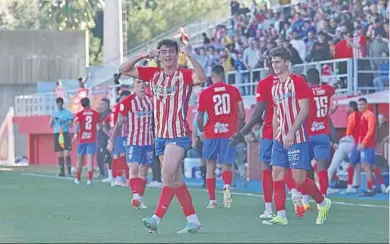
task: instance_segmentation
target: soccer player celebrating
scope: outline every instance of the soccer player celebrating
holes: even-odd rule
[[[135,208],[146,208],[142,201],[145,189],[147,173],[150,165],[152,164],[153,158],[153,105],[152,97],[145,94],[145,81],[135,80],[134,85],[135,93],[122,100],[119,105],[119,116],[108,145],[109,149],[112,148],[115,137],[114,135],[120,130],[127,121],[129,130],[127,141],[127,149],[126,160],[129,166],[129,183],[133,196],[131,203]]]
[[[122,179],[122,174],[125,170],[126,180],[130,179],[129,178],[129,171],[128,167],[126,163],[126,147],[125,149],[126,141],[126,126],[124,122],[120,124],[121,128],[114,131],[115,126],[117,122],[120,111],[120,102],[128,96],[130,95],[130,91],[121,91],[120,96],[118,100],[118,103],[113,106],[113,110],[106,118],[104,122],[109,124],[111,129],[109,135],[112,140],[108,142],[107,150],[111,152],[112,156],[112,161],[111,166],[112,170],[113,180],[111,183],[112,186],[124,186]]]
[[[314,68],[312,68],[307,71],[307,81],[309,84],[314,99],[311,100],[311,109],[308,117],[307,130],[308,128],[310,146],[312,153],[317,164],[317,173],[319,182],[320,190],[323,195],[326,195],[329,183],[327,171],[328,162],[331,156],[331,150],[329,118],[329,110],[332,96],[335,94],[335,88],[328,84],[320,85],[320,74],[318,70]],[[306,206],[304,207],[307,209],[310,207]]]
[[[50,123],[50,127],[52,127],[54,131],[54,148],[58,155],[58,162],[60,166],[60,172],[59,176],[65,176],[64,162],[66,161],[67,170],[68,175],[71,176],[71,169],[72,165],[71,162],[71,158],[69,154],[72,148],[71,139],[69,133],[69,127],[72,126],[73,121],[73,117],[72,113],[68,110],[64,108],[64,102],[63,98],[59,97],[56,100],[57,110],[53,114]]]
[[[96,140],[97,128],[100,120],[100,116],[98,112],[90,108],[90,100],[87,98],[81,98],[81,105],[84,109],[77,113],[75,117],[75,129],[74,140],[78,139],[78,144],[77,149],[78,159],[76,169],[76,177],[74,181],[75,185],[80,183],[81,174],[84,158],[86,156],[87,165],[88,169],[88,179],[87,184],[88,186],[92,185],[93,169],[93,158],[96,152]]]
[[[284,225],[288,224],[285,208],[286,199],[285,182],[286,169],[291,168],[293,176],[297,186],[309,194],[320,206],[316,224],[322,224],[326,219],[331,206],[331,201],[323,196],[313,181],[306,176],[307,172],[310,168],[309,144],[304,123],[309,113],[310,99],[312,99],[312,94],[307,84],[302,77],[289,72],[288,68],[291,62],[291,52],[287,49],[283,47],[278,47],[270,51],[271,62],[274,72],[278,79],[273,82],[272,90],[272,94],[274,106],[273,127],[274,143],[271,158],[271,163],[273,167],[273,182],[274,200],[277,212],[277,215],[269,221],[263,221],[264,224],[272,225],[277,224]],[[298,202],[301,207],[302,211],[304,211],[303,205],[300,203],[301,195],[297,193],[292,195],[293,200]]]
[[[186,117],[188,103],[192,90],[192,86],[204,83],[207,79],[204,69],[194,57],[189,47],[183,47],[182,50],[193,66],[194,70],[184,69],[178,68],[178,54],[179,50],[178,43],[172,40],[162,40],[157,47],[158,50],[144,53],[130,59],[121,66],[120,71],[123,74],[146,81],[150,81],[153,95],[155,130],[155,143],[156,155],[158,155],[162,164],[163,187],[155,214],[151,217],[142,220],[146,228],[152,233],[157,233],[160,221],[164,216],[174,196],[178,198],[188,222],[185,228],[177,233],[191,233],[201,231],[201,226],[193,206],[191,196],[185,183],[181,168],[185,152],[191,145],[188,124]],[[136,63],[145,58],[157,58],[162,62],[163,68],[151,67],[135,67]]]
[[[207,208],[216,208],[216,202],[215,195],[216,181],[215,177],[216,159],[222,166],[222,177],[224,184],[224,208],[231,208],[232,201],[231,196],[230,186],[232,182],[232,174],[231,167],[235,160],[236,148],[230,145],[229,139],[240,129],[244,126],[245,120],[245,111],[242,99],[238,89],[225,83],[225,78],[224,67],[217,65],[212,68],[211,77],[213,84],[201,92],[199,99],[197,122],[199,130],[204,133],[204,138],[203,157],[207,162],[206,182],[210,200],[210,202]],[[204,114],[207,113],[208,117],[206,125],[204,127]]]

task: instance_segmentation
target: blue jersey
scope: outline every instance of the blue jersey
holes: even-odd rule
[[[52,117],[53,123],[53,127],[54,133],[60,133],[60,128],[62,127],[63,132],[69,132],[69,127],[67,123],[73,120],[73,116],[71,112],[70,111],[66,109],[61,109],[63,110],[57,110],[53,113]]]

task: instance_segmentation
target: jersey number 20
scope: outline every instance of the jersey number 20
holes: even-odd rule
[[[321,96],[319,97],[314,97],[316,103],[317,111],[317,118],[322,118],[326,116],[327,116],[328,112],[328,97],[326,96]]]
[[[226,94],[222,94],[214,95],[213,98],[215,113],[215,115],[230,114],[231,110],[230,105],[230,95],[225,93]]]
[[[91,130],[92,128],[92,118],[93,117],[89,116],[84,117],[86,118],[85,123],[85,129],[87,130]]]

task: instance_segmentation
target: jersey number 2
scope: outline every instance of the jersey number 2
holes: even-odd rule
[[[86,116],[85,127],[86,130],[91,130],[92,128],[92,117],[90,116]]]
[[[230,103],[230,95],[225,93],[226,94],[214,95],[213,98],[215,112],[215,115],[229,114],[231,112]]]
[[[328,112],[328,97],[326,96],[322,96],[320,97],[314,97],[316,103],[317,111],[317,118],[322,118],[326,116],[327,116]]]

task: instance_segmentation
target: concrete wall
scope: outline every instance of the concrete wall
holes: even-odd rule
[[[86,72],[85,68],[88,60],[88,49],[86,32],[82,31],[29,30],[19,30],[11,31],[5,30],[0,32],[0,84],[33,84],[39,81],[43,81],[47,80],[54,81],[60,78],[65,79],[76,79],[81,76],[85,76]]]

